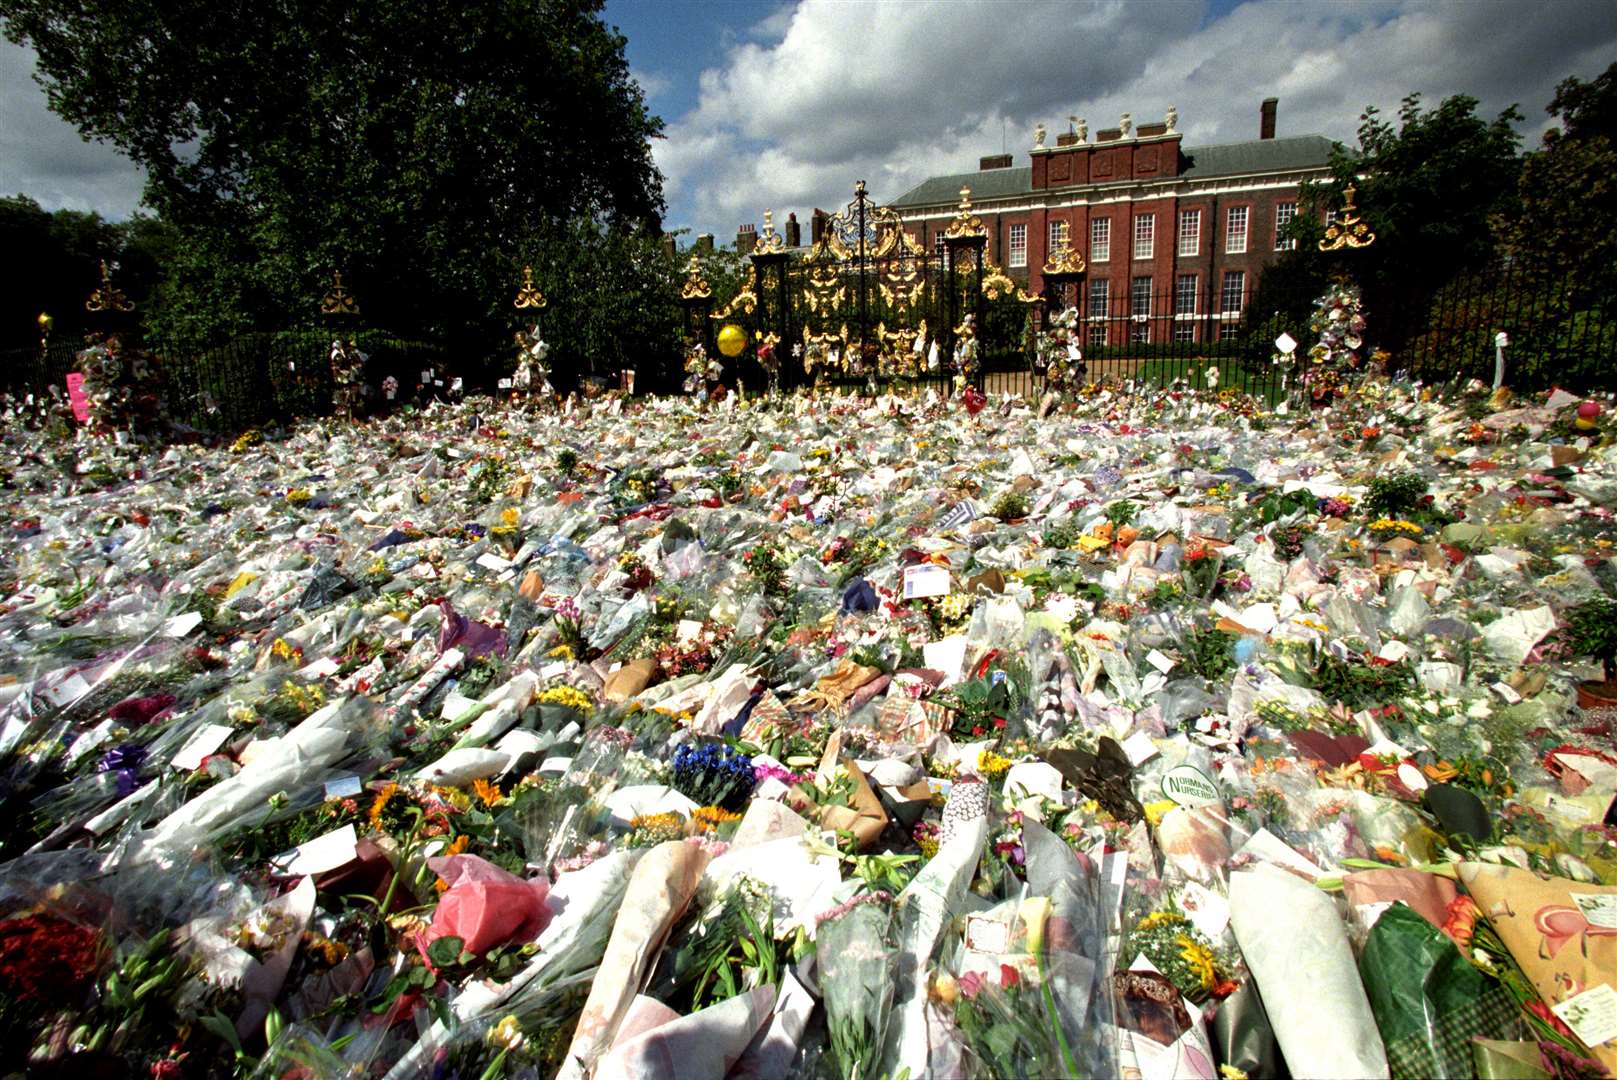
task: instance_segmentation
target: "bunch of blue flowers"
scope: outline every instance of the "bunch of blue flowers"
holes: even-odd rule
[[[756,783],[751,758],[729,746],[713,743],[698,746],[685,743],[676,750],[672,765],[672,786],[701,806],[716,805],[733,812],[741,812]]]

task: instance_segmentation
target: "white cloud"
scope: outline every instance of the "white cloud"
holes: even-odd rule
[[[672,88],[673,80],[668,76],[655,71],[651,72],[635,71],[632,78],[639,86],[643,94],[648,101],[658,98]]]
[[[1259,101],[1279,97],[1279,134],[1320,133],[1352,143],[1363,106],[1373,103],[1391,115],[1407,93],[1421,91],[1429,104],[1456,92],[1476,96],[1486,116],[1520,102],[1529,133],[1539,131],[1554,84],[1571,73],[1590,79],[1606,68],[1617,44],[1617,6],[1606,0],[1566,0],[1549,13],[1533,0],[1398,0],[1346,5],[1327,0],[1253,0],[1214,20],[1200,3],[1057,2],[846,3],[841,0],[803,0],[735,39],[722,64],[701,73],[698,105],[671,123],[654,153],[667,178],[671,225],[693,225],[727,239],[740,222],[758,221],[765,206],[784,213],[841,206],[856,179],[866,179],[878,200],[891,199],[933,174],[971,171],[979,156],[999,152],[1002,120],[1018,165],[1024,164],[1035,122],[1060,132],[1069,113],[1087,117],[1092,131],[1115,125],[1121,111],[1148,123],[1176,104],[1188,145],[1246,140],[1257,136]]]
[[[44,90],[32,80],[35,64],[33,49],[0,40],[0,194],[28,194],[48,210],[61,208],[97,212],[112,220],[126,219],[138,206],[144,181],[143,171],[108,145],[84,141],[75,129],[49,111]]]

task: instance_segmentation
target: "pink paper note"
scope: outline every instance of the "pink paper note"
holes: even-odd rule
[[[76,420],[81,423],[87,422],[89,418],[89,404],[87,396],[83,391],[84,374],[77,372],[71,372],[66,375],[66,382],[72,411]]]

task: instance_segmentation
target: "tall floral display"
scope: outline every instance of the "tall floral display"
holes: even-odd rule
[[[1317,404],[1327,404],[1341,392],[1348,374],[1359,369],[1366,328],[1361,292],[1357,286],[1345,281],[1332,283],[1316,303],[1310,321],[1310,332],[1316,336],[1316,343],[1308,352],[1309,369],[1306,383],[1312,400]]]

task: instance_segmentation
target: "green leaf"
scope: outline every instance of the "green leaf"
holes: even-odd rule
[[[464,942],[460,937],[449,935],[437,939],[430,944],[427,949],[427,956],[434,966],[441,967],[451,966],[457,962],[464,950]]]
[[[242,1051],[242,1045],[234,1024],[226,1017],[216,1011],[210,1014],[199,1017],[199,1022],[209,1031],[228,1044],[239,1055]]]

